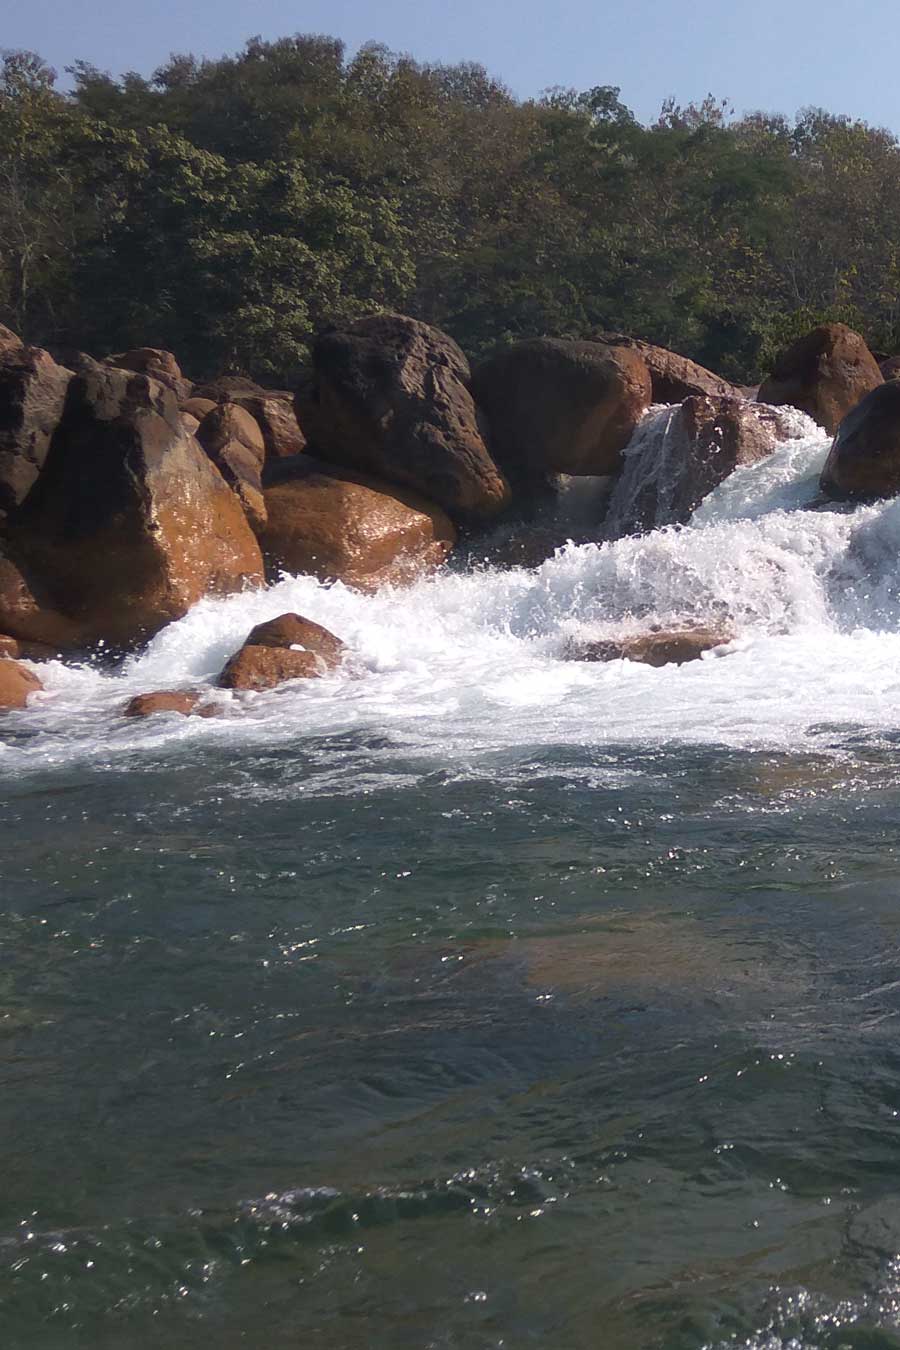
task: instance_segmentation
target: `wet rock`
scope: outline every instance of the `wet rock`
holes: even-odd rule
[[[662,526],[687,522],[699,503],[738,467],[753,464],[768,456],[791,432],[785,416],[774,409],[733,397],[692,396],[678,406],[645,423],[631,447],[624,471],[614,487],[604,528],[605,538],[612,539]]]
[[[72,651],[84,645],[81,626],[56,608],[48,593],[27,570],[7,556],[0,555],[0,631],[19,642],[45,645],[55,651]]]
[[[600,662],[626,660],[659,668],[669,664],[679,665],[701,658],[704,653],[731,642],[734,636],[726,631],[700,628],[688,628],[681,630],[660,631],[617,639],[587,640],[572,641],[565,653],[567,659]]]
[[[627,348],[636,352],[642,357],[650,373],[652,388],[652,403],[673,404],[695,395],[723,398],[734,398],[744,396],[743,391],[726,380],[687,358],[661,347],[617,333],[599,333],[596,339],[612,346]]]
[[[509,501],[509,488],[488,451],[469,388],[470,366],[454,340],[426,324],[398,315],[377,315],[320,335],[313,348],[314,371],[310,385],[297,396],[296,414],[315,454],[329,462],[414,489],[456,518],[481,519],[496,515]]]
[[[256,421],[247,411],[232,402],[214,407],[204,418],[196,432],[197,440],[240,500],[254,533],[260,534],[265,528],[267,517],[261,477],[265,454],[263,435]]]
[[[131,647],[186,612],[204,594],[229,594],[262,581],[261,553],[237,498],[199,445],[182,429],[173,393],[147,376],[99,364],[71,382],[62,418],[52,441],[41,477],[18,514],[11,537],[16,557],[38,577],[57,610],[77,625],[84,641]],[[41,634],[21,633],[6,622],[0,609],[0,630],[45,641]]]
[[[0,657],[0,711],[25,708],[31,694],[40,691],[43,687],[39,677],[13,659]]]
[[[201,702],[203,695],[193,691],[158,691],[135,696],[124,708],[123,715],[130,718],[145,718],[160,713],[173,713],[186,716],[193,715],[204,717],[212,717],[220,715],[221,709],[215,704]]]
[[[0,343],[0,518],[19,507],[36,481],[46,457],[52,435],[61,417],[72,372],[58,365],[46,351],[36,347]]]
[[[60,655],[59,649],[51,645],[35,642],[28,642],[0,633],[0,657],[37,661],[53,659]]]
[[[346,649],[344,643],[324,627],[296,613],[289,612],[253,627],[243,646],[260,646],[290,649],[300,649],[312,652],[320,658],[325,669],[333,669],[342,662]]]
[[[338,580],[356,588],[370,590],[381,584],[405,584],[443,564],[457,539],[452,524],[442,510],[409,491],[328,465],[306,454],[284,464],[284,472],[264,491],[269,521],[261,541],[271,577],[283,570],[293,573],[309,573],[323,580]]]
[[[820,485],[824,493],[834,499],[875,499],[893,496],[900,492],[900,380],[889,380],[871,391],[842,421],[821,475]]]
[[[321,659],[312,651],[296,651],[285,647],[258,646],[244,646],[228,661],[218,680],[219,687],[224,689],[261,691],[272,688],[287,681],[299,678],[318,678],[323,672]]]
[[[256,395],[236,395],[233,402],[244,409],[254,418],[261,430],[267,457],[286,458],[302,452],[306,446],[306,438],[298,423],[293,404],[279,397]]]
[[[867,394],[883,382],[881,371],[861,335],[842,324],[832,323],[818,327],[794,343],[778,356],[771,376],[759,387],[758,401],[771,405],[789,405],[804,411],[829,432],[834,433],[846,414]]]
[[[172,390],[178,399],[188,399],[193,388],[192,382],[184,377],[177,361],[172,353],[161,349],[141,347],[107,357],[103,364],[113,367],[147,375]]]
[[[492,448],[499,463],[513,479],[542,478],[550,474],[605,475],[619,471],[623,452],[651,400],[651,380],[643,358],[632,350],[591,342],[537,337],[500,350],[474,370],[472,391],[490,426]]]

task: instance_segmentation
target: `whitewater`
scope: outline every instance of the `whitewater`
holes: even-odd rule
[[[88,757],[135,755],[194,740],[246,746],[284,743],[299,734],[326,737],[362,729],[388,732],[406,751],[472,766],[481,754],[518,745],[672,742],[789,749],[815,745],[837,727],[873,733],[900,726],[900,501],[848,508],[819,500],[817,481],[830,441],[804,414],[793,413],[792,433],[765,462],[735,471],[696,511],[690,523],[605,542],[563,545],[537,569],[460,565],[408,588],[364,595],[308,577],[286,577],[264,591],[204,601],[112,673],[97,666],[41,665],[46,691],[14,719],[21,733],[0,748],[0,771],[22,772]],[[253,625],[287,611],[298,612],[337,633],[352,653],[340,674],[260,694],[215,694],[223,716],[213,721],[163,716],[138,725],[117,715],[133,694],[209,684]],[[721,628],[730,641],[689,666],[653,669],[623,660],[599,665],[565,659],[568,645],[578,637],[605,638],[695,624]],[[672,472],[662,452],[669,409],[652,409],[629,450],[622,486],[633,493],[648,474]],[[586,485],[570,479],[554,509],[558,520],[578,513]]]

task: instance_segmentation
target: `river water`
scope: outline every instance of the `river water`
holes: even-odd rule
[[[47,693],[0,724],[0,1140],[0,1344],[4,1350],[181,1350],[195,1347],[624,1350],[806,1350],[900,1346],[900,566],[900,502],[838,510],[815,497],[827,441],[803,420],[769,461],[731,476],[686,526],[600,545],[569,546],[535,570],[461,567],[407,591],[366,596],[292,577],[265,593],[203,603],[120,669],[46,667]],[[295,608],[347,641],[353,657],[341,673],[256,696],[222,695],[222,718],[125,721],[118,712],[132,694],[210,679],[254,623]],[[565,661],[569,641],[692,621],[723,625],[735,640],[682,669]]]

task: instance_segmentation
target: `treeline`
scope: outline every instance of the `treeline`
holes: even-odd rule
[[[714,99],[683,108],[667,102],[654,126],[640,125],[612,87],[552,91],[537,101],[519,101],[478,65],[424,65],[371,44],[349,59],[340,41],[315,35],[268,42],[253,38],[238,56],[211,61],[176,55],[149,80],[131,73],[118,80],[82,62],[72,69],[73,90],[61,93],[54,73],[34,53],[6,53],[0,72],[0,319],[35,344],[104,353],[144,344],[171,349],[195,378],[232,368],[278,384],[292,381],[305,359],[310,335],[323,325],[390,307],[447,329],[472,357],[517,336],[621,330],[678,350],[736,380],[753,380],[785,341],[824,319],[840,319],[863,333],[875,351],[900,350],[900,146],[889,132],[814,109],[793,119],[759,113],[736,120]]]

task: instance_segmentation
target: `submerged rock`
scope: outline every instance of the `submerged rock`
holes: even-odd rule
[[[130,718],[145,718],[160,713],[173,713],[186,716],[195,715],[208,718],[220,715],[221,709],[214,703],[201,704],[202,693],[188,691],[157,691],[136,696],[124,707],[123,715]]]
[[[843,324],[831,323],[819,326],[784,350],[778,357],[771,375],[759,388],[758,401],[771,405],[790,405],[807,413],[832,435],[847,413],[867,394],[883,382],[883,377],[876,361],[861,335]]]
[[[642,357],[650,373],[652,388],[652,403],[673,404],[695,395],[723,398],[736,398],[744,396],[742,390],[693,361],[667,349],[617,333],[599,333],[596,339],[612,346],[627,348],[636,352]]]
[[[626,660],[659,668],[669,664],[679,665],[701,658],[704,653],[731,642],[734,636],[726,631],[701,628],[655,632],[617,639],[585,640],[573,641],[566,650],[566,657],[573,660],[603,662]]]
[[[0,347],[0,519],[21,504],[36,481],[45,461],[52,436],[61,417],[72,372],[59,365],[41,348],[11,344]]]
[[[345,644],[325,628],[296,613],[287,613],[253,627],[241,649],[230,658],[218,680],[219,687],[237,690],[265,690],[295,678],[317,678],[338,667],[346,652]]]
[[[7,657],[0,657],[0,711],[25,708],[31,695],[42,690],[43,686],[39,678],[32,672],[14,660]]]
[[[452,524],[442,510],[409,491],[328,465],[303,454],[264,492],[269,520],[261,541],[272,576],[283,570],[312,574],[322,580],[339,580],[358,589],[373,589],[382,583],[405,584],[443,564],[457,538]]]
[[[313,381],[297,397],[297,417],[315,454],[325,460],[418,491],[456,518],[481,519],[495,515],[509,502],[509,487],[487,449],[469,386],[469,362],[455,342],[439,330],[401,315],[375,315],[321,335],[313,346]]]
[[[38,577],[57,610],[74,624],[82,641],[129,646],[148,638],[208,593],[225,595],[262,582],[261,553],[238,500],[213,464],[181,425],[174,394],[147,376],[98,365],[71,381],[64,411],[40,478],[17,516],[11,536],[16,556]],[[10,626],[0,611],[0,629],[18,636],[54,641],[40,633],[27,633]]]
[[[893,496],[900,492],[900,379],[885,382],[870,392],[842,421],[822,472],[820,483],[822,490],[830,497],[838,499],[869,499]]]
[[[265,529],[267,515],[262,486],[262,470],[265,457],[265,448],[262,432],[251,414],[232,402],[214,407],[201,421],[196,432],[197,440],[239,499],[255,533],[259,534]]]
[[[255,626],[245,640],[245,646],[258,646],[289,649],[302,649],[312,652],[318,656],[326,669],[335,668],[344,657],[346,649],[342,641],[322,626],[296,613],[289,612]]]
[[[552,474],[604,476],[619,471],[622,453],[651,400],[651,378],[641,355],[626,348],[584,341],[537,337],[499,350],[475,370],[471,383],[478,405],[487,415],[493,449],[499,463],[513,479],[540,479]]]

